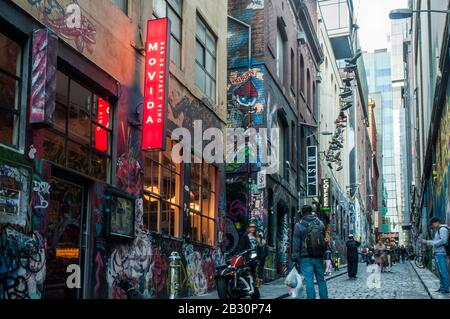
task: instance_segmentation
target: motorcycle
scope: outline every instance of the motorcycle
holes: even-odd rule
[[[253,250],[247,250],[227,260],[227,263],[216,268],[215,280],[219,298],[223,300],[234,299],[241,299],[249,296],[252,299],[260,299],[260,293],[258,287],[256,287],[254,277],[251,270],[251,264],[256,263],[257,253]],[[250,258],[245,258],[248,254]]]

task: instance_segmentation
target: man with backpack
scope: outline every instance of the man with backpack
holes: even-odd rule
[[[347,252],[348,271],[348,275],[349,279],[356,279],[356,274],[357,276],[359,258],[358,251],[360,244],[359,242],[355,240],[353,235],[349,235],[349,239],[346,244]]]
[[[434,240],[422,240],[422,243],[432,247],[433,249],[433,253],[436,263],[437,268],[440,275],[440,288],[436,291],[445,294],[449,294],[449,284],[448,261],[448,255],[450,251],[450,247],[448,246],[449,232],[449,228],[445,225],[442,224],[440,218],[434,217],[430,219],[430,224],[434,231]]]
[[[315,299],[316,295],[314,283],[314,275],[317,281],[319,289],[319,294],[321,299],[328,299],[328,291],[324,275],[324,254],[327,248],[325,240],[325,227],[321,220],[313,213],[313,208],[308,205],[302,208],[303,219],[294,226],[293,242],[293,250],[292,259],[300,268],[305,280],[306,290],[308,299]]]

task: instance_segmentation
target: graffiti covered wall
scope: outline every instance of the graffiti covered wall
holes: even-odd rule
[[[447,88],[447,97],[441,118],[440,126],[435,148],[436,154],[436,165],[434,171],[436,189],[435,193],[434,208],[435,215],[448,222],[450,221],[450,83]]]

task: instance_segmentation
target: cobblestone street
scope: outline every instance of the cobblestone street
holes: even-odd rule
[[[410,263],[393,265],[392,272],[388,273],[374,274],[369,272],[365,264],[359,264],[358,277],[356,280],[351,280],[345,275],[332,280],[328,282],[329,296],[332,299],[430,299],[426,290]],[[376,284],[377,276],[380,280],[379,284]]]

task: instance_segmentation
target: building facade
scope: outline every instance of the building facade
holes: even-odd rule
[[[418,250],[417,239],[419,235],[425,236],[429,235],[428,219],[433,216],[438,217],[448,224],[450,213],[448,166],[449,167],[448,145],[449,83],[449,24],[448,15],[437,12],[425,12],[414,15],[411,20],[411,42],[405,46],[404,59],[408,67],[408,86],[406,90],[409,94],[405,100],[406,109],[412,115],[408,117],[407,126],[410,130],[409,136],[411,145],[416,145],[408,150],[412,160],[410,165],[413,169],[410,195],[411,201],[412,241]],[[415,10],[448,10],[450,4],[446,1],[436,1],[430,2],[410,1],[409,6]]]
[[[394,132],[394,119],[392,95],[392,85],[391,54],[385,49],[380,49],[373,52],[364,54],[367,67],[366,71],[369,87],[369,91],[372,96],[381,95],[381,107],[376,109],[375,116],[377,127],[381,127],[382,151],[383,157],[382,161],[383,181],[383,193],[388,196],[382,200],[387,204],[381,207],[382,224],[380,231],[382,237],[398,240],[401,228],[400,219],[401,212],[399,209],[397,195],[397,179],[395,163],[396,156],[395,147],[395,136],[398,136],[398,132]]]
[[[272,279],[287,272],[291,251],[292,233],[300,207],[306,198],[306,145],[318,143],[311,140],[311,126],[317,125],[317,85],[316,80],[322,58],[322,54],[316,37],[316,1],[248,1],[229,1],[228,86],[228,127],[249,129],[273,128],[279,130],[279,142],[276,148],[279,165],[277,174],[260,174],[265,168],[261,163],[227,164],[227,202],[226,235],[228,239],[225,251],[229,255],[237,250],[241,238],[249,221],[257,222],[269,245],[270,252],[266,262],[266,279]],[[246,145],[246,155],[255,151]],[[262,176],[262,186],[257,180]]]
[[[221,249],[225,227],[224,166],[204,163],[197,149],[187,156],[198,159],[192,163],[174,163],[170,153],[175,143],[170,138],[175,128],[193,129],[195,120],[203,120],[203,129],[212,128],[226,129],[227,1],[183,0],[125,1],[17,1],[0,1],[0,79],[1,108],[7,112],[0,125],[0,184],[2,188],[0,211],[0,228],[3,235],[20,246],[31,243],[35,250],[26,263],[4,263],[0,265],[0,273],[17,279],[13,289],[22,291],[25,298],[127,298],[123,286],[134,287],[146,298],[160,298],[169,296],[169,256],[176,251],[181,258],[180,294],[184,296],[202,294],[214,287],[214,267],[222,258]],[[167,121],[163,137],[167,139],[166,151],[141,151],[142,134],[155,134],[143,130],[142,112],[144,91],[145,45],[148,20],[169,16],[172,25],[169,44],[161,42],[161,47],[170,47],[170,72],[163,77],[168,83]],[[67,268],[71,265],[79,266],[81,277],[79,289],[66,288]],[[66,14],[74,14],[74,21],[65,20]],[[14,292],[3,291],[4,297]]]

